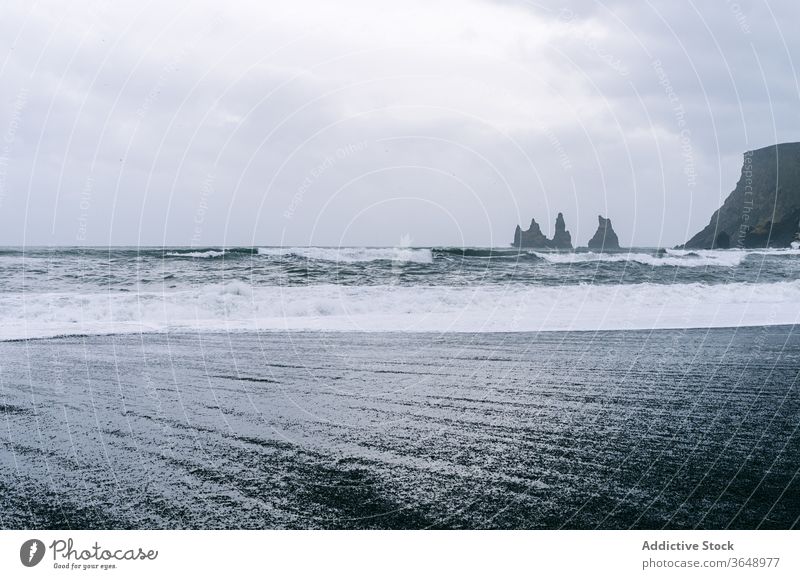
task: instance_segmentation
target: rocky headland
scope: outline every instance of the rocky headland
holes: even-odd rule
[[[744,153],[743,163],[739,180],[735,187],[718,210],[714,212],[707,226],[689,239],[683,247],[688,249],[789,247],[798,237],[800,230],[800,143],[782,143]]]

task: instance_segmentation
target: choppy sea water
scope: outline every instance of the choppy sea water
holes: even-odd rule
[[[640,249],[604,254],[586,252],[553,253],[494,248],[239,248],[9,248],[0,250],[0,340],[80,335],[182,331],[341,330],[425,332],[468,332],[682,328],[795,324],[800,313],[800,250],[695,251]]]
[[[520,333],[248,332],[95,336],[0,342],[0,528],[796,528],[800,520],[800,402],[797,380],[800,369],[800,337],[791,325],[762,327],[682,330]]]
[[[561,253],[479,248],[33,248],[0,250],[0,528],[795,528],[800,518],[800,395],[800,340],[794,326],[800,314],[800,250],[691,251],[639,249],[604,255],[585,251]]]

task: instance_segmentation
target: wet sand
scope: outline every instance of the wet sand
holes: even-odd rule
[[[800,392],[800,333],[790,326],[733,329],[541,334],[253,333],[78,337],[0,343],[0,528],[29,528],[796,528],[800,523]]]

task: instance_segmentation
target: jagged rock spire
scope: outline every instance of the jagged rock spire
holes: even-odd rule
[[[566,231],[565,221],[561,212],[559,212],[555,223],[555,232],[553,238],[550,243],[550,246],[555,249],[572,249],[571,236],[568,230]]]
[[[614,250],[620,248],[618,238],[612,227],[611,220],[598,215],[598,228],[594,235],[587,244],[590,249],[596,249],[601,251],[606,250]]]
[[[542,232],[540,227],[536,220],[532,219],[528,230],[522,230],[519,225],[516,228],[514,238],[513,246],[523,248],[552,249],[572,249],[571,238],[570,234],[566,229],[563,214],[559,213],[556,220],[555,233],[552,240],[548,239]]]

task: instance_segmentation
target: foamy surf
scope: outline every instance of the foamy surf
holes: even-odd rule
[[[675,250],[666,250],[662,253],[624,252],[605,253],[583,252],[556,253],[540,252],[531,252],[550,263],[559,264],[570,264],[590,262],[630,262],[657,267],[669,266],[678,267],[735,267],[741,264],[751,252],[730,250],[699,250],[695,251]]]
[[[662,284],[531,286],[517,285],[465,287],[420,286],[359,286],[325,285],[282,287],[253,287],[241,282],[208,285],[194,290],[163,292],[77,294],[55,293],[5,295],[0,298],[0,339],[6,340],[74,335],[192,331],[203,332],[294,330],[390,332],[517,332],[692,328],[796,324],[800,315],[800,280],[765,284]]]
[[[430,264],[433,260],[432,250],[426,248],[392,247],[382,248],[365,248],[347,247],[337,248],[315,247],[260,247],[257,255],[275,257],[293,256],[320,261],[354,263],[376,261],[394,261]]]
[[[212,258],[221,257],[226,254],[226,250],[222,249],[222,250],[195,251],[179,252],[169,252],[164,255],[167,257],[192,258]]]

